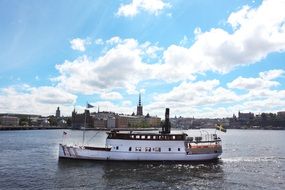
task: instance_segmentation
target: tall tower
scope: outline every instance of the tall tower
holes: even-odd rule
[[[137,108],[137,114],[138,116],[142,116],[143,114],[143,108],[141,104],[141,94],[139,94],[139,102]]]
[[[60,110],[58,106],[56,112],[56,117],[59,118],[60,116]]]

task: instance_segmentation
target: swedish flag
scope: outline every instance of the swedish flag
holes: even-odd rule
[[[222,126],[224,125],[216,124],[216,129],[222,131],[222,132],[226,132],[227,130]]]
[[[89,108],[93,108],[94,106],[90,104],[89,105],[88,101],[86,107]]]

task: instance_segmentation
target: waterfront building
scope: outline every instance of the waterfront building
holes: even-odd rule
[[[94,120],[91,116],[89,110],[85,110],[85,113],[79,114],[75,111],[75,108],[72,113],[71,124],[72,122],[72,128],[76,129],[80,129],[80,128],[85,126],[85,123],[87,128],[90,127],[94,127]]]
[[[41,116],[42,115],[26,114],[10,113],[0,113],[0,117],[5,116],[13,117],[17,117],[19,120],[19,121],[17,125],[37,125],[39,120],[40,120]]]
[[[127,117],[124,117],[124,115],[116,115],[116,117],[114,118],[116,118],[115,122],[116,128],[128,128],[128,121]]]
[[[110,128],[115,128],[116,126],[116,121],[115,117],[109,117],[107,120],[107,128],[112,129]]]
[[[141,94],[139,94],[139,99],[137,107],[137,114],[135,115],[136,114],[129,115],[117,114],[113,112],[100,111],[91,113],[87,110],[86,119],[87,127],[104,128],[139,128],[152,127],[156,127],[160,126],[161,119],[158,117],[150,117],[148,113],[147,117],[143,116],[143,108],[141,100]],[[85,119],[85,115],[83,114],[79,114],[74,110],[72,113],[72,127],[77,129],[83,127],[84,125]]]
[[[115,117],[115,113],[113,112],[101,111],[100,113],[99,108],[97,113],[91,113],[91,115],[94,119],[94,127],[97,128],[97,127],[100,128],[115,128],[115,119],[116,121]]]
[[[145,118],[146,122],[147,123],[149,127],[159,127],[161,123],[161,118],[160,118],[156,116],[151,116],[147,115]]]
[[[116,118],[116,128],[128,128],[139,127],[143,124],[144,118],[144,117],[137,116],[123,115],[117,115]]]
[[[111,117],[115,117],[115,113],[114,112],[102,111],[100,113],[99,109],[97,113],[93,112],[95,113],[91,113],[91,116],[95,118],[96,119],[106,119],[106,120]]]
[[[94,127],[97,128],[107,128],[107,120],[105,119],[94,119]]]
[[[3,115],[5,116],[0,116],[0,124],[6,126],[15,126],[19,125],[19,118],[14,116]]]
[[[277,117],[281,119],[285,119],[285,111],[279,111],[281,112],[277,112]]]
[[[238,119],[239,121],[248,122],[252,120],[253,118],[254,120],[254,113],[248,112],[250,113],[243,113],[239,112],[238,115]]]
[[[160,126],[161,120],[161,118],[157,117],[145,116],[147,117],[141,116],[123,115],[117,115],[116,118],[116,128],[139,128],[152,127],[156,127]]]

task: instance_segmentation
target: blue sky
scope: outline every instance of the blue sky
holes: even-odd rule
[[[188,117],[226,117],[239,112],[275,112],[285,110],[285,70],[284,66],[285,34],[285,1],[231,1],[191,0],[187,1],[177,0],[146,0],[96,1],[76,1],[64,0],[57,2],[50,0],[1,0],[0,8],[0,113],[39,113],[45,115],[55,114],[56,107],[60,105],[63,115],[69,115],[74,107],[81,112],[88,101],[103,110],[129,114],[136,110],[139,92],[141,92],[145,113],[162,116],[165,108],[170,106],[172,115]]]

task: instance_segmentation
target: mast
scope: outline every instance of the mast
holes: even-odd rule
[[[85,117],[84,122],[84,126],[83,135],[82,146],[84,146],[85,137],[86,127],[86,115],[87,111],[85,108],[85,114],[84,112]]]
[[[85,135],[86,128],[87,122],[87,115],[86,117],[87,113],[88,113],[90,117],[90,113],[88,109],[91,108],[95,107],[87,102],[85,112],[84,116],[85,114],[84,123],[83,138],[82,146],[83,145],[84,147]]]

